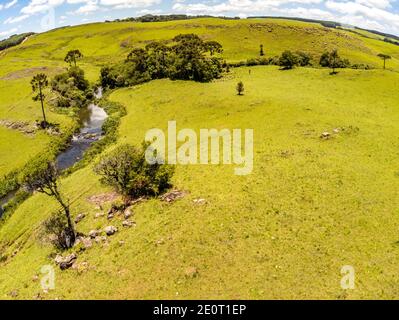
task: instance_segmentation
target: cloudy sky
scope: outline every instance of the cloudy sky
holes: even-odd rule
[[[303,17],[336,21],[367,28],[388,32],[399,35],[399,0],[0,0],[0,39],[5,38],[12,34],[30,31],[40,32],[67,25],[72,25],[97,21],[143,15],[148,13],[157,14],[179,13],[192,14],[203,14],[248,17],[256,15],[287,16]]]

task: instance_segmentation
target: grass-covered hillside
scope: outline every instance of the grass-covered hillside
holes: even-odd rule
[[[206,299],[210,298],[237,299],[314,299],[398,298],[397,269],[399,262],[399,200],[398,119],[399,47],[368,36],[308,23],[270,19],[240,20],[200,19],[159,23],[105,23],[66,28],[32,36],[23,44],[0,53],[0,119],[32,122],[40,117],[40,106],[31,99],[30,78],[40,70],[50,75],[65,67],[63,59],[67,50],[79,48],[85,56],[80,65],[92,82],[97,82],[100,68],[108,63],[122,61],[132,48],[143,46],[152,40],[169,39],[180,33],[196,33],[202,37],[219,41],[224,47],[223,57],[228,61],[235,62],[259,56],[259,45],[263,43],[266,56],[273,57],[288,49],[306,51],[318,58],[324,51],[338,48],[341,56],[355,63],[373,65],[373,70],[342,70],[333,77],[323,68],[299,68],[284,72],[273,66],[235,68],[221,79],[208,83],[162,80],[113,91],[108,99],[125,105],[127,112],[119,127],[117,144],[127,143],[140,144],[147,130],[155,127],[166,129],[168,120],[176,120],[179,128],[254,129],[254,170],[252,176],[234,176],[234,166],[177,166],[173,182],[174,188],[188,192],[184,198],[169,204],[158,199],[147,200],[133,207],[135,227],[125,228],[119,215],[111,221],[98,213],[107,211],[112,202],[98,203],[92,199],[114,198],[110,189],[103,186],[92,170],[97,158],[90,165],[61,180],[61,191],[70,199],[73,217],[85,212],[86,216],[77,226],[78,231],[86,234],[91,230],[113,225],[120,230],[106,242],[96,243],[89,249],[78,253],[79,268],[62,271],[54,265],[55,248],[41,241],[41,223],[59,207],[45,195],[36,194],[21,204],[0,228],[0,298],[87,299],[91,298],[130,299]],[[47,149],[53,138],[44,133],[32,136],[0,126],[0,176],[19,168],[34,155]],[[37,278],[43,265],[53,265],[56,269],[55,289],[44,293]],[[346,291],[341,290],[341,268],[345,265],[355,266],[356,274],[356,290]],[[66,129],[73,124],[72,119],[53,110],[48,116]],[[383,70],[379,52],[391,55],[387,70]],[[246,88],[243,96],[236,95],[236,83],[242,80]],[[329,139],[319,138],[324,131],[331,133]]]

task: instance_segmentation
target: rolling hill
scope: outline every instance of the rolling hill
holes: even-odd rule
[[[196,33],[206,40],[218,40],[224,47],[223,57],[229,62],[244,61],[258,56],[260,43],[264,45],[266,56],[274,57],[286,50],[310,52],[317,60],[323,52],[337,48],[342,56],[354,63],[371,65],[372,70],[343,70],[335,77],[323,68],[299,68],[283,72],[275,66],[267,66],[235,68],[221,79],[208,83],[160,80],[111,92],[108,99],[123,104],[127,110],[118,131],[118,143],[141,143],[147,130],[155,127],[165,129],[169,120],[176,120],[179,128],[253,128],[255,136],[254,173],[245,177],[234,176],[232,166],[177,166],[173,180],[174,188],[188,192],[184,198],[171,204],[152,198],[134,207],[135,228],[124,228],[120,216],[111,221],[95,215],[112,205],[108,201],[100,208],[92,197],[111,193],[93,172],[94,158],[90,165],[62,179],[61,189],[71,201],[74,216],[85,212],[86,218],[78,224],[78,230],[83,233],[112,224],[120,229],[111,239],[77,254],[81,269],[57,270],[55,290],[42,292],[38,278],[43,265],[54,265],[54,248],[40,241],[41,223],[57,209],[57,204],[43,195],[36,194],[24,202],[0,227],[0,298],[103,299],[325,299],[398,298],[397,278],[399,227],[397,190],[399,186],[397,124],[399,117],[397,84],[399,79],[399,47],[381,40],[366,31],[360,34],[347,30],[327,28],[319,24],[279,19],[226,20],[210,18],[152,23],[115,22],[69,27],[31,36],[24,44],[0,52],[0,120],[33,122],[40,117],[40,109],[31,98],[30,78],[38,71],[53,75],[66,67],[63,59],[67,50],[79,48],[85,54],[81,66],[92,83],[97,81],[102,66],[123,60],[132,48],[141,47],[153,40],[168,40],[181,33]],[[19,169],[35,155],[46,150],[54,138],[43,133],[32,136],[0,126],[0,176]],[[341,268],[346,265],[355,266],[357,289],[344,292],[340,286]],[[71,116],[52,110],[48,116],[65,130],[75,125]],[[238,81],[245,82],[245,95],[238,98],[234,89]],[[379,52],[391,55],[387,70],[383,70]],[[323,132],[331,132],[331,139],[319,139]]]

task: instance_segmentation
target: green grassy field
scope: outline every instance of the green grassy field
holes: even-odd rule
[[[11,48],[0,53],[0,119],[32,121],[40,118],[40,108],[31,99],[30,80],[35,73],[42,72],[53,75],[66,67],[63,58],[68,50],[79,48],[85,57],[81,64],[89,80],[93,82],[98,80],[100,68],[107,63],[123,60],[131,48],[143,46],[152,40],[168,40],[181,33],[196,33],[207,39],[215,39],[224,46],[224,57],[229,61],[239,61],[258,56],[260,44],[264,44],[266,56],[270,57],[278,55],[285,50],[302,50],[313,54],[316,60],[326,50],[338,48],[343,56],[350,59],[354,63],[362,63],[381,68],[382,63],[376,54],[383,52],[391,55],[395,58],[387,64],[391,68],[399,69],[399,47],[374,39],[366,38],[347,31],[324,28],[320,24],[270,19],[257,19],[234,21],[208,18],[183,21],[176,21],[160,23],[98,23],[60,29],[32,36],[19,46]],[[4,151],[0,155],[0,175],[5,174],[29,160],[32,155],[30,151],[33,142],[37,150],[45,150],[48,145],[48,139],[41,137],[31,139],[21,136],[19,140],[25,140],[21,145],[20,156],[16,163]],[[69,119],[54,112],[49,115],[51,120],[64,126],[70,126]],[[12,140],[15,133],[1,131],[0,148],[4,149],[2,143],[7,140]]]
[[[230,78],[208,84],[184,82],[157,81],[132,89],[123,89],[112,94],[111,99],[125,104],[129,111],[120,128],[120,142],[139,143],[147,130],[153,127],[166,128],[166,119],[176,119],[179,128],[253,128],[255,133],[254,175],[240,177],[233,175],[233,166],[178,166],[174,180],[175,187],[191,192],[186,198],[170,205],[152,199],[135,209],[136,229],[123,229],[117,217],[112,223],[121,229],[106,247],[96,246],[78,257],[89,264],[90,270],[80,273],[72,270],[56,274],[56,289],[44,297],[49,298],[236,298],[240,299],[251,298],[398,298],[396,268],[398,261],[398,200],[395,189],[399,186],[396,129],[399,112],[396,107],[397,93],[394,87],[399,75],[392,72],[347,70],[332,78],[325,70],[305,69],[284,72],[272,67],[254,67],[250,76],[246,68],[236,70]],[[25,202],[0,230],[0,242],[12,244],[7,251],[21,250],[1,267],[0,289],[5,299],[12,290],[18,289],[20,298],[31,298],[40,291],[39,284],[31,280],[44,264],[51,264],[51,248],[40,244],[35,236],[41,221],[56,208],[47,198],[37,195]],[[74,202],[74,213],[85,212],[89,215],[78,227],[84,232],[111,224],[104,219],[93,219],[97,210],[87,201],[87,197],[105,192],[89,167],[77,172],[63,181],[63,190]],[[345,294],[340,287],[340,270],[343,265],[353,265],[357,271],[357,289]],[[235,82],[243,80],[247,89],[244,97],[235,96]],[[318,137],[325,131],[331,132],[335,128],[345,129],[326,142]],[[185,273],[190,266],[199,270],[196,278],[188,278]],[[199,206],[192,203],[195,198],[206,198],[207,205]]]
[[[299,49],[317,54],[335,46],[354,63],[368,63],[380,68],[382,63],[375,55],[381,52],[390,53],[395,58],[388,63],[391,70],[343,70],[336,76],[330,76],[328,70],[308,68],[282,71],[275,67],[259,67],[235,69],[226,77],[208,84],[162,80],[113,92],[109,99],[122,103],[128,112],[119,129],[119,143],[140,144],[148,128],[166,129],[168,120],[176,120],[179,129],[221,128],[254,128],[254,173],[244,177],[234,176],[234,166],[177,166],[173,182],[175,188],[190,192],[185,198],[169,205],[155,198],[135,207],[136,228],[124,229],[120,219],[93,218],[99,211],[87,198],[112,190],[103,187],[89,166],[62,180],[61,189],[71,201],[74,216],[83,212],[88,215],[77,227],[83,233],[112,224],[120,229],[107,245],[96,245],[79,255],[78,262],[87,262],[89,267],[85,272],[56,270],[56,289],[44,294],[33,276],[40,275],[41,266],[49,264],[55,266],[50,257],[55,250],[40,241],[40,225],[58,206],[43,195],[35,195],[24,202],[0,229],[0,253],[8,258],[0,264],[0,298],[9,299],[11,292],[17,290],[19,299],[33,299],[39,292],[44,299],[148,299],[291,299],[321,299],[398,298],[397,277],[399,228],[398,205],[399,169],[397,127],[399,117],[397,88],[399,48],[381,41],[362,37],[349,32],[327,29],[315,24],[269,20],[227,21],[214,19],[147,24],[125,23],[94,24],[58,30],[33,37],[21,46],[9,50],[0,60],[0,79],[0,117],[33,121],[41,112],[29,95],[30,68],[46,66],[54,70],[63,66],[62,57],[68,49],[80,48],[85,56],[82,66],[92,82],[97,79],[99,68],[105,63],[122,59],[129,49],[120,45],[139,46],[153,39],[169,39],[180,32],[195,32],[209,39],[216,39],[224,45],[226,60],[237,61],[257,56],[260,42],[264,44],[267,56],[274,56],[287,49]],[[50,139],[46,136],[28,137],[10,130],[0,129],[0,151],[0,173],[16,168],[34,153],[44,150]],[[340,288],[341,267],[352,264],[356,271],[356,290],[344,291]],[[245,85],[245,96],[236,96],[235,87],[240,79]],[[72,121],[66,116],[51,113],[52,118],[65,125]],[[330,140],[319,139],[326,130],[334,135]],[[199,271],[195,278],[186,274],[190,268]],[[21,151],[10,151],[11,143],[22,147]],[[194,204],[193,199],[206,199],[205,205]]]

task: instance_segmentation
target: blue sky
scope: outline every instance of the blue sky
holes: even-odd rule
[[[0,39],[5,38],[12,34],[30,31],[41,32],[58,27],[134,16],[138,16],[150,13],[155,14],[184,13],[189,14],[202,14],[236,16],[244,17],[256,15],[289,16],[331,20],[399,35],[399,0],[0,0]]]

